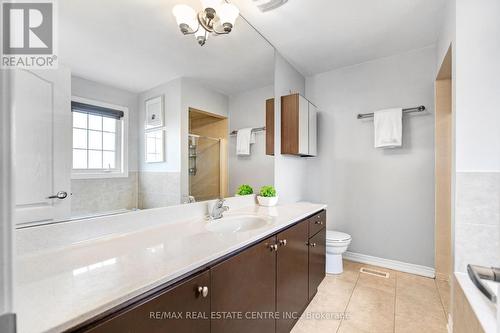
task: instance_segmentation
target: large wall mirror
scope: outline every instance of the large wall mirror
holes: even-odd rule
[[[250,184],[256,189],[274,182],[274,157],[266,154],[265,143],[266,100],[273,98],[274,49],[242,18],[238,17],[230,35],[210,36],[203,47],[199,45],[195,36],[182,34],[171,10],[180,2],[173,0],[105,0],[74,0],[58,2],[58,48],[59,68],[50,70],[14,70],[12,76],[13,98],[15,106],[15,167],[16,218],[18,227],[23,227],[202,201],[234,195],[239,184]],[[234,132],[246,128],[254,128],[248,154],[239,150]],[[183,0],[182,3],[201,10],[200,0]]]

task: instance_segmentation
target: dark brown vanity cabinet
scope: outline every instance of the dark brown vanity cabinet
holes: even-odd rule
[[[273,236],[255,245],[211,268],[212,314],[212,333],[242,333],[249,332],[270,333],[275,332],[275,321],[273,317],[257,319],[252,315],[271,314],[275,313],[276,291],[275,279],[276,275],[276,237]],[[219,317],[233,313],[230,318]]]
[[[326,234],[325,223],[326,213],[322,211],[236,253],[230,254],[206,266],[205,270],[200,273],[195,273],[183,281],[163,290],[145,295],[139,300],[131,301],[100,318],[96,318],[70,331],[75,332],[110,333],[180,333],[184,332],[239,333],[284,333],[290,331],[316,292],[318,286],[325,276],[325,244]]]
[[[172,288],[165,291],[156,296],[134,306],[128,310],[107,320],[92,328],[81,330],[86,332],[97,333],[167,333],[210,332],[210,271],[205,271]]]
[[[302,222],[276,235],[278,242],[277,261],[277,275],[276,279],[277,291],[276,303],[277,311],[280,317],[276,324],[276,333],[282,333],[289,332],[302,312],[309,302],[308,289],[308,223]]]
[[[309,255],[308,259],[309,269],[309,301],[313,298],[317,291],[317,288],[324,278],[326,274],[326,230],[325,226],[326,222],[326,212],[322,211],[309,219],[309,239],[308,243],[309,247]]]

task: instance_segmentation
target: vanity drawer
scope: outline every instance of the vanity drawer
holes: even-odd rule
[[[326,211],[322,211],[317,213],[308,219],[309,227],[309,237],[312,237],[324,228],[325,228],[326,224]]]
[[[77,332],[94,333],[162,333],[166,332],[185,333],[191,332],[210,333],[210,301],[211,291],[208,289],[210,285],[210,271],[205,271],[172,288],[148,299],[118,315],[111,317],[93,328],[77,330]],[[206,291],[202,290],[206,287]]]

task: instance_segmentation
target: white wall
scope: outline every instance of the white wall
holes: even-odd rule
[[[484,0],[474,1],[458,0],[456,11],[456,46],[457,50],[456,61],[457,70],[456,89],[456,130],[458,134],[456,138],[456,155],[457,171],[500,171],[500,90],[499,86],[500,74],[500,45],[498,41],[500,30],[500,2],[496,0]]]
[[[456,0],[456,31],[454,43],[454,56],[455,70],[454,74],[455,96],[456,180],[454,235],[455,257],[455,271],[465,272],[467,263],[488,266],[500,266],[500,130],[500,45],[497,41],[500,34],[500,21],[497,16],[500,11],[500,3],[496,0],[481,0],[472,2],[463,0]]]
[[[181,120],[181,178],[181,194],[183,197],[189,195],[188,152],[189,114],[189,107],[227,117],[228,115],[228,104],[229,100],[227,96],[199,83],[192,79],[186,78],[182,78],[181,91],[182,89],[181,106],[180,112]]]
[[[328,203],[328,228],[351,233],[353,240],[349,250],[357,253],[433,267],[434,263],[434,100],[435,48],[426,48],[404,54],[376,60],[316,75],[307,79],[307,95],[320,109],[318,121],[318,158],[308,159],[308,200]],[[381,150],[373,148],[373,119],[358,120],[355,115],[391,107],[413,107],[424,104],[429,110],[422,114],[405,115],[403,122],[403,148]]]
[[[180,129],[181,123],[181,116],[180,112],[181,106],[181,79],[176,79],[149,90],[140,94],[139,101],[139,109],[140,111],[137,124],[139,136],[139,146],[137,158],[138,158],[141,171],[158,172],[180,172],[181,164],[180,154],[181,148],[181,140],[180,142],[181,133]],[[164,112],[165,134],[165,162],[159,163],[145,163],[145,133],[144,126],[146,117],[145,112],[145,101],[158,96],[164,96]]]
[[[234,135],[229,138],[228,153],[229,175],[229,195],[233,195],[240,184],[250,184],[256,193],[263,185],[274,185],[274,157],[266,155],[266,131],[256,133],[256,143],[251,146],[251,156],[236,156],[236,136]],[[229,97],[229,131],[247,127],[260,127],[265,126],[266,100],[274,97],[274,86],[270,85],[234,95]]]
[[[275,166],[274,170],[275,178],[275,186],[282,203],[294,202],[306,199],[306,194],[308,185],[307,164],[307,158],[284,155],[281,155],[280,151],[281,141],[281,96],[287,95],[291,93],[299,93],[305,96],[305,78],[284,58],[276,50],[275,55],[275,120]],[[324,200],[320,200],[317,202],[324,202]],[[311,102],[316,102],[313,98]]]

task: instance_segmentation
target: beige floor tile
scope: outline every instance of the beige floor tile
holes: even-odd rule
[[[293,328],[292,333],[328,332],[336,332],[341,321],[344,312],[343,309],[338,312],[331,307],[339,306],[335,304],[330,307],[329,303],[324,301],[324,300],[319,293],[313,300],[304,312],[301,318]],[[324,317],[317,317],[322,316]]]
[[[357,284],[359,286],[365,286],[370,287],[384,291],[393,294],[395,293],[396,281],[396,274],[392,271],[372,266],[364,266],[378,271],[387,272],[389,273],[389,278],[382,277],[364,273],[360,273]]]
[[[346,311],[347,319],[343,320],[340,326],[339,332],[378,332],[382,333],[389,332],[393,332],[394,322],[394,302],[395,296],[393,292],[388,292],[381,289],[368,286],[361,286],[357,285],[354,291]]]
[[[450,310],[451,287],[448,281],[440,280],[435,280],[436,284],[442,303],[447,317],[449,316]]]
[[[446,320],[444,312],[434,279],[426,278],[414,275],[402,273],[397,273],[396,296],[396,309],[395,332],[399,333],[406,332],[446,332]]]
[[[348,261],[344,261],[344,273],[339,275],[327,275],[319,287],[317,294],[306,310],[304,317],[299,320],[292,332],[296,333],[327,332],[352,333],[376,333],[395,332],[400,333],[427,332],[446,333],[446,315],[442,304],[449,304],[449,286],[438,281],[431,279],[378,267]],[[389,279],[366,274],[359,273],[360,267],[366,267],[390,273]],[[325,313],[330,317],[326,319],[312,319],[320,313]],[[346,319],[338,320],[345,313]]]

